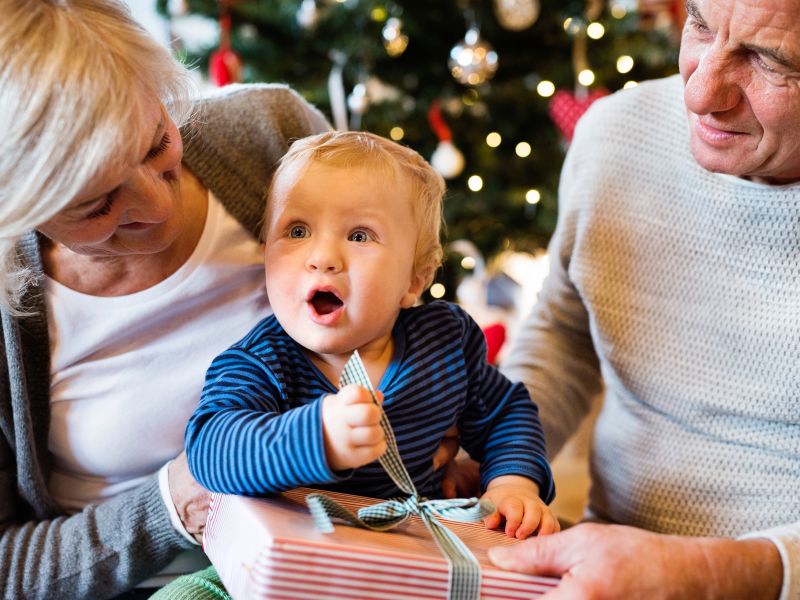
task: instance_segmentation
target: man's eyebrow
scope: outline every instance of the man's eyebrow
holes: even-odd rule
[[[695,20],[702,24],[705,24],[705,21],[701,15],[695,1],[693,0],[687,0],[685,5],[687,14],[691,16]]]

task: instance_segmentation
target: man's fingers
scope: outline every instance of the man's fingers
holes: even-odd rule
[[[544,537],[534,537],[513,546],[498,546],[489,549],[489,557],[492,563],[503,569],[538,575],[551,576],[560,576],[571,567],[568,558],[569,547],[564,543],[564,534],[555,534]]]

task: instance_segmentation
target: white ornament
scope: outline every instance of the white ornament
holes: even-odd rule
[[[303,0],[296,14],[296,19],[298,23],[302,28],[307,30],[312,29],[315,27],[319,19],[319,14],[315,0]]]
[[[440,141],[440,142],[431,157],[431,164],[435,170],[441,174],[443,178],[450,179],[456,177],[463,171],[465,164],[464,156],[452,142],[448,140]]]
[[[539,0],[495,0],[494,6],[496,15],[500,25],[507,29],[514,31],[519,31],[529,28],[537,19],[540,12],[540,5]]]
[[[367,93],[367,89],[365,83],[357,83],[354,87],[347,99],[347,104],[350,111],[355,114],[360,115],[365,113],[370,103],[370,99]]]
[[[498,65],[498,56],[490,44],[482,40],[478,29],[473,27],[468,30],[464,39],[451,49],[448,65],[454,78],[461,83],[467,85],[478,85],[490,79],[496,72]]]

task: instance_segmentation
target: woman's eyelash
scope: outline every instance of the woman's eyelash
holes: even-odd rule
[[[158,146],[150,149],[146,156],[147,160],[154,158],[164,152],[168,147],[170,143],[170,138],[169,133],[165,133],[161,139]]]
[[[113,201],[111,194],[109,194],[106,198],[103,204],[97,209],[86,215],[86,219],[94,219],[99,217],[104,216],[110,213]]]

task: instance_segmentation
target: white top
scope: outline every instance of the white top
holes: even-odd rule
[[[199,243],[185,265],[164,281],[139,293],[115,297],[99,297],[79,293],[51,279],[46,279],[51,345],[51,422],[49,446],[54,461],[48,486],[56,501],[66,510],[73,513],[141,484],[184,449],[184,426],[199,400],[206,369],[214,357],[248,332],[254,324],[270,312],[264,286],[262,249],[247,231],[210,194],[207,218]]]

